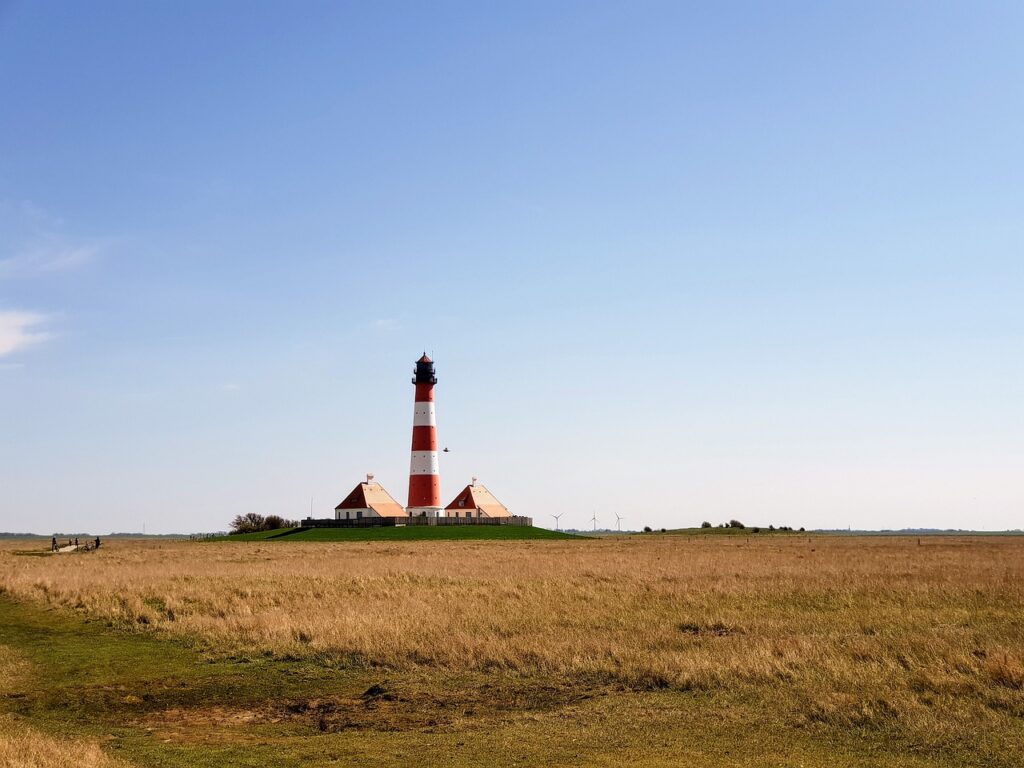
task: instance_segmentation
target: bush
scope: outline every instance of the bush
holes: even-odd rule
[[[250,533],[281,529],[281,528],[298,527],[297,521],[288,520],[277,515],[270,515],[265,518],[257,513],[248,513],[235,517],[231,524],[231,534],[237,534]]]
[[[701,523],[701,528],[704,529],[708,529],[712,528],[712,524],[707,521],[705,521]]]
[[[277,515],[270,515],[265,518],[264,525],[264,530],[275,530],[290,526],[290,522]]]
[[[652,528],[649,526],[644,526],[643,531],[643,532],[648,533],[652,532]]]
[[[231,523],[232,533],[239,534],[256,532],[264,530],[265,520],[262,515],[254,513],[248,513],[244,515],[237,515]]]
[[[740,529],[744,529],[745,525],[741,522],[734,519],[729,522],[728,526],[732,528]]]
[[[759,527],[753,527],[752,530],[752,532],[756,534],[761,532]]]

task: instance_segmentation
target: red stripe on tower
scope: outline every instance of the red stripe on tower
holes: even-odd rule
[[[439,468],[433,391],[436,379],[433,361],[425,354],[416,363],[415,376],[412,381],[415,385],[415,397],[409,491],[407,512],[412,515],[438,516],[443,513],[440,491]]]

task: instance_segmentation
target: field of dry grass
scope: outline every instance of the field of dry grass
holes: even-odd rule
[[[373,665],[408,673],[495,674],[630,692],[680,691],[722,695],[791,728],[836,733],[875,733],[913,754],[968,752],[995,765],[1024,745],[1024,537],[931,537],[921,538],[758,536],[733,537],[653,535],[566,542],[450,542],[327,544],[118,542],[93,554],[35,558],[16,554],[24,542],[0,546],[0,588],[18,600],[67,607],[135,632],[164,632],[198,641],[208,654],[312,660],[320,664],[355,667]]]
[[[42,733],[14,717],[0,715],[0,764],[6,768],[117,768],[124,764],[106,755],[95,741],[71,739]]]
[[[19,718],[0,713],[0,766],[7,768],[92,768],[116,768],[121,764],[104,754],[94,741],[64,738],[43,733],[31,727]],[[0,693],[13,688],[26,680],[32,672],[31,665],[22,654],[6,645],[0,645]]]

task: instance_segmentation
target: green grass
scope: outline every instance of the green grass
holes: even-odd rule
[[[262,541],[290,535],[294,531],[300,530],[296,528],[286,528],[254,533],[225,535],[208,538],[204,541]]]
[[[794,535],[805,536],[809,533],[805,531],[792,531],[770,530],[766,527],[760,527],[757,532],[751,525],[744,528],[720,527],[704,528],[689,528],[669,529],[663,532],[657,531],[638,534],[642,535],[678,535],[701,536],[714,536],[783,535]]]
[[[33,664],[30,679],[0,680],[0,711],[15,714],[45,732],[98,740],[106,750],[136,765],[170,768],[220,768],[224,766],[321,766],[325,765],[410,766],[429,765],[636,766],[709,768],[726,765],[762,768],[781,765],[892,768],[1017,765],[1011,754],[994,762],[969,752],[916,754],[872,731],[843,733],[817,728],[795,728],[770,707],[732,691],[629,690],[592,680],[502,673],[455,673],[437,668],[399,672],[352,660],[342,667],[327,659],[289,660],[265,656],[228,658],[152,632],[125,632],[63,612],[13,602],[0,594],[0,643],[15,649]]]
[[[563,539],[580,538],[571,534],[530,526],[482,525],[461,525],[457,526],[403,526],[395,527],[287,529],[249,534],[242,534],[210,539],[214,541],[310,541],[325,542],[369,541],[460,540],[498,540]]]

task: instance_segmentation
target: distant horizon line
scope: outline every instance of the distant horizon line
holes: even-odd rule
[[[771,534],[775,533],[792,534],[809,533],[847,535],[1024,535],[1024,529],[907,528],[897,529],[880,529],[824,528],[784,531],[778,529],[770,530],[764,527],[749,526],[745,529],[752,534]],[[92,532],[67,532],[45,533],[6,531],[0,531],[0,539],[9,538],[93,537],[100,536],[124,538],[187,538],[192,536],[229,535],[227,530],[180,532],[166,533],[150,533],[123,531],[100,534]],[[690,531],[712,533],[723,529],[719,527],[707,528],[691,527],[683,528],[658,528],[648,532],[636,529],[621,530],[606,528],[598,528],[595,532],[618,534],[668,533],[680,531]],[[594,533],[596,529],[588,528],[559,528],[564,532]]]

